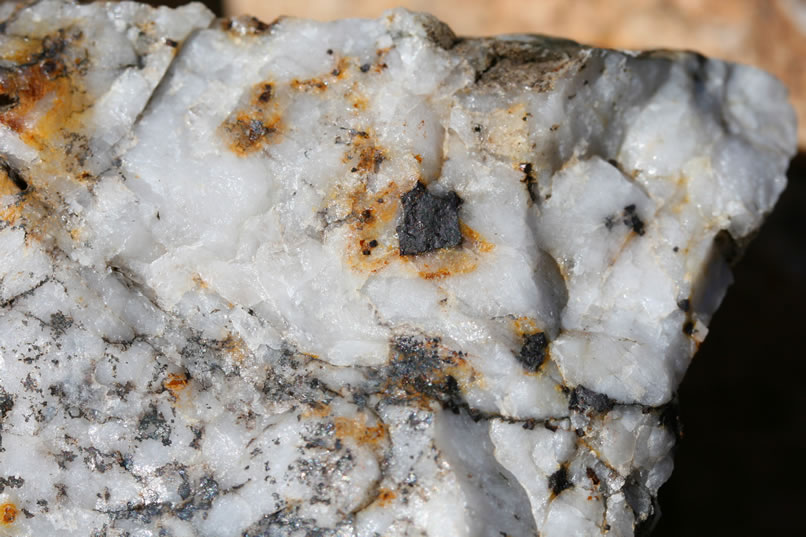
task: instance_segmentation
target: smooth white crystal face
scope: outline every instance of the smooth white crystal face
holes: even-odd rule
[[[49,0],[25,8],[1,7],[0,82],[0,513],[9,512],[0,535],[423,536],[631,535],[652,522],[656,492],[671,473],[676,427],[674,392],[730,280],[725,251],[756,230],[784,187],[783,172],[794,150],[795,126],[784,88],[764,72],[681,53],[622,53],[530,36],[461,40],[431,17],[396,9],[379,19],[321,23],[283,18],[269,25],[248,18],[217,22],[198,4],[171,11],[130,3],[85,5]]]

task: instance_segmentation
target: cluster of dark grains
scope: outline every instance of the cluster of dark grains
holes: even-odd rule
[[[532,372],[537,371],[546,359],[548,344],[548,340],[543,332],[539,332],[525,336],[523,344],[517,357],[520,362],[526,370]]]
[[[607,395],[590,390],[581,385],[579,385],[572,390],[569,401],[569,409],[576,410],[582,412],[591,410],[599,413],[603,413],[612,409],[615,404]]]
[[[572,487],[573,483],[569,479],[566,466],[561,466],[560,469],[553,473],[549,478],[548,483],[549,487],[554,495],[558,495],[565,490]]]
[[[635,233],[640,236],[644,235],[645,231],[645,226],[643,221],[639,217],[636,212],[636,207],[633,203],[624,208],[624,224],[628,226]]]

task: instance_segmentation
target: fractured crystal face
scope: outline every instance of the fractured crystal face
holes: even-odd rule
[[[463,40],[430,16],[394,9],[377,20],[217,20],[197,3],[173,10],[130,3],[89,4],[45,0],[0,8],[0,231],[0,535],[396,536],[633,536],[652,526],[658,489],[670,475],[678,425],[674,393],[731,279],[727,259],[756,230],[784,187],[784,170],[794,150],[795,123],[781,84],[756,69],[677,52],[620,53],[534,35]]]

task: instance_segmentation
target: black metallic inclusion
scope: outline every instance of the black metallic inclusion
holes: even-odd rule
[[[404,194],[401,198],[403,213],[401,221],[397,228],[400,255],[415,255],[443,248],[457,247],[461,242],[462,238],[459,223],[458,212],[462,201],[454,191],[442,196],[437,196],[429,192],[424,184],[418,181],[417,185],[410,191]]]

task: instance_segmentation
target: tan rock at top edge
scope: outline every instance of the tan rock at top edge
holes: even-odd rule
[[[789,88],[799,121],[799,147],[806,147],[806,62],[801,58],[806,51],[806,2],[799,0],[735,0],[720,2],[700,0],[506,0],[374,0],[363,2],[352,0],[311,0],[304,2],[285,0],[224,0],[227,14],[251,14],[268,21],[282,14],[324,20],[352,17],[377,17],[383,10],[399,6],[418,11],[428,11],[449,24],[458,35],[493,35],[505,33],[542,33],[570,38],[591,45],[629,49],[670,48],[695,50],[709,56],[755,65],[776,75]]]

